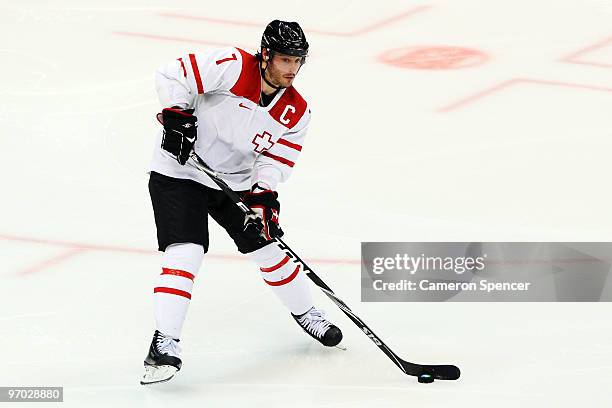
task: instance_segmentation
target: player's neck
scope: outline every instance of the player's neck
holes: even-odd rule
[[[262,77],[261,82],[261,88],[262,92],[266,95],[270,95],[276,92],[277,92],[278,89],[271,87]]]

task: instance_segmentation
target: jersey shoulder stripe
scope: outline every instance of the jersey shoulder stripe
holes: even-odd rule
[[[293,86],[286,89],[282,96],[270,110],[269,114],[278,122],[289,129],[293,128],[300,120],[306,111],[307,105],[305,100]]]
[[[298,151],[300,151],[302,150],[302,146],[298,144],[294,143],[282,138],[278,139],[277,143],[288,147],[294,149]]]
[[[178,58],[179,63],[180,62],[184,77],[186,78],[187,76],[187,72],[182,58]]]
[[[256,57],[245,51],[239,48],[235,48],[240,52],[242,63],[242,65],[239,77],[234,85],[230,90],[232,94],[246,98],[257,104],[259,102],[261,90],[261,80],[259,68],[259,62]]]
[[[290,167],[294,167],[295,163],[295,162],[281,156],[276,155],[271,153],[266,150],[261,153],[261,154],[265,156],[275,160],[286,165]]]
[[[193,54],[189,54],[189,57],[192,68],[194,75],[198,92],[198,94],[203,94],[204,90],[202,80],[195,55]]]

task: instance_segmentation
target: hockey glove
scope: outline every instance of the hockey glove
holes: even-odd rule
[[[193,115],[194,109],[183,110],[174,107],[164,109],[156,116],[164,128],[163,137],[161,147],[172,154],[182,166],[186,163],[192,151],[195,142],[197,138],[197,118]]]
[[[284,233],[279,225],[279,220],[280,204],[278,200],[278,193],[271,190],[264,190],[262,191],[250,192],[245,195],[243,199],[244,203],[251,208],[255,215],[245,215],[244,229],[247,234],[259,237],[260,236],[267,240],[270,240],[276,237],[282,237]]]

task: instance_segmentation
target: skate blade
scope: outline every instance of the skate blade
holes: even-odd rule
[[[142,385],[146,385],[158,383],[167,381],[173,378],[176,372],[178,371],[177,368],[169,365],[154,366],[150,365],[145,365],[145,373],[140,383]]]
[[[345,346],[341,343],[340,343],[335,346],[334,347],[339,349],[345,351],[347,350],[346,346]]]

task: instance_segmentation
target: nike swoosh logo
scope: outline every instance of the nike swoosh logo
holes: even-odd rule
[[[252,110],[251,108],[247,106],[242,103],[241,104],[240,102],[239,107],[245,108],[251,110]]]

